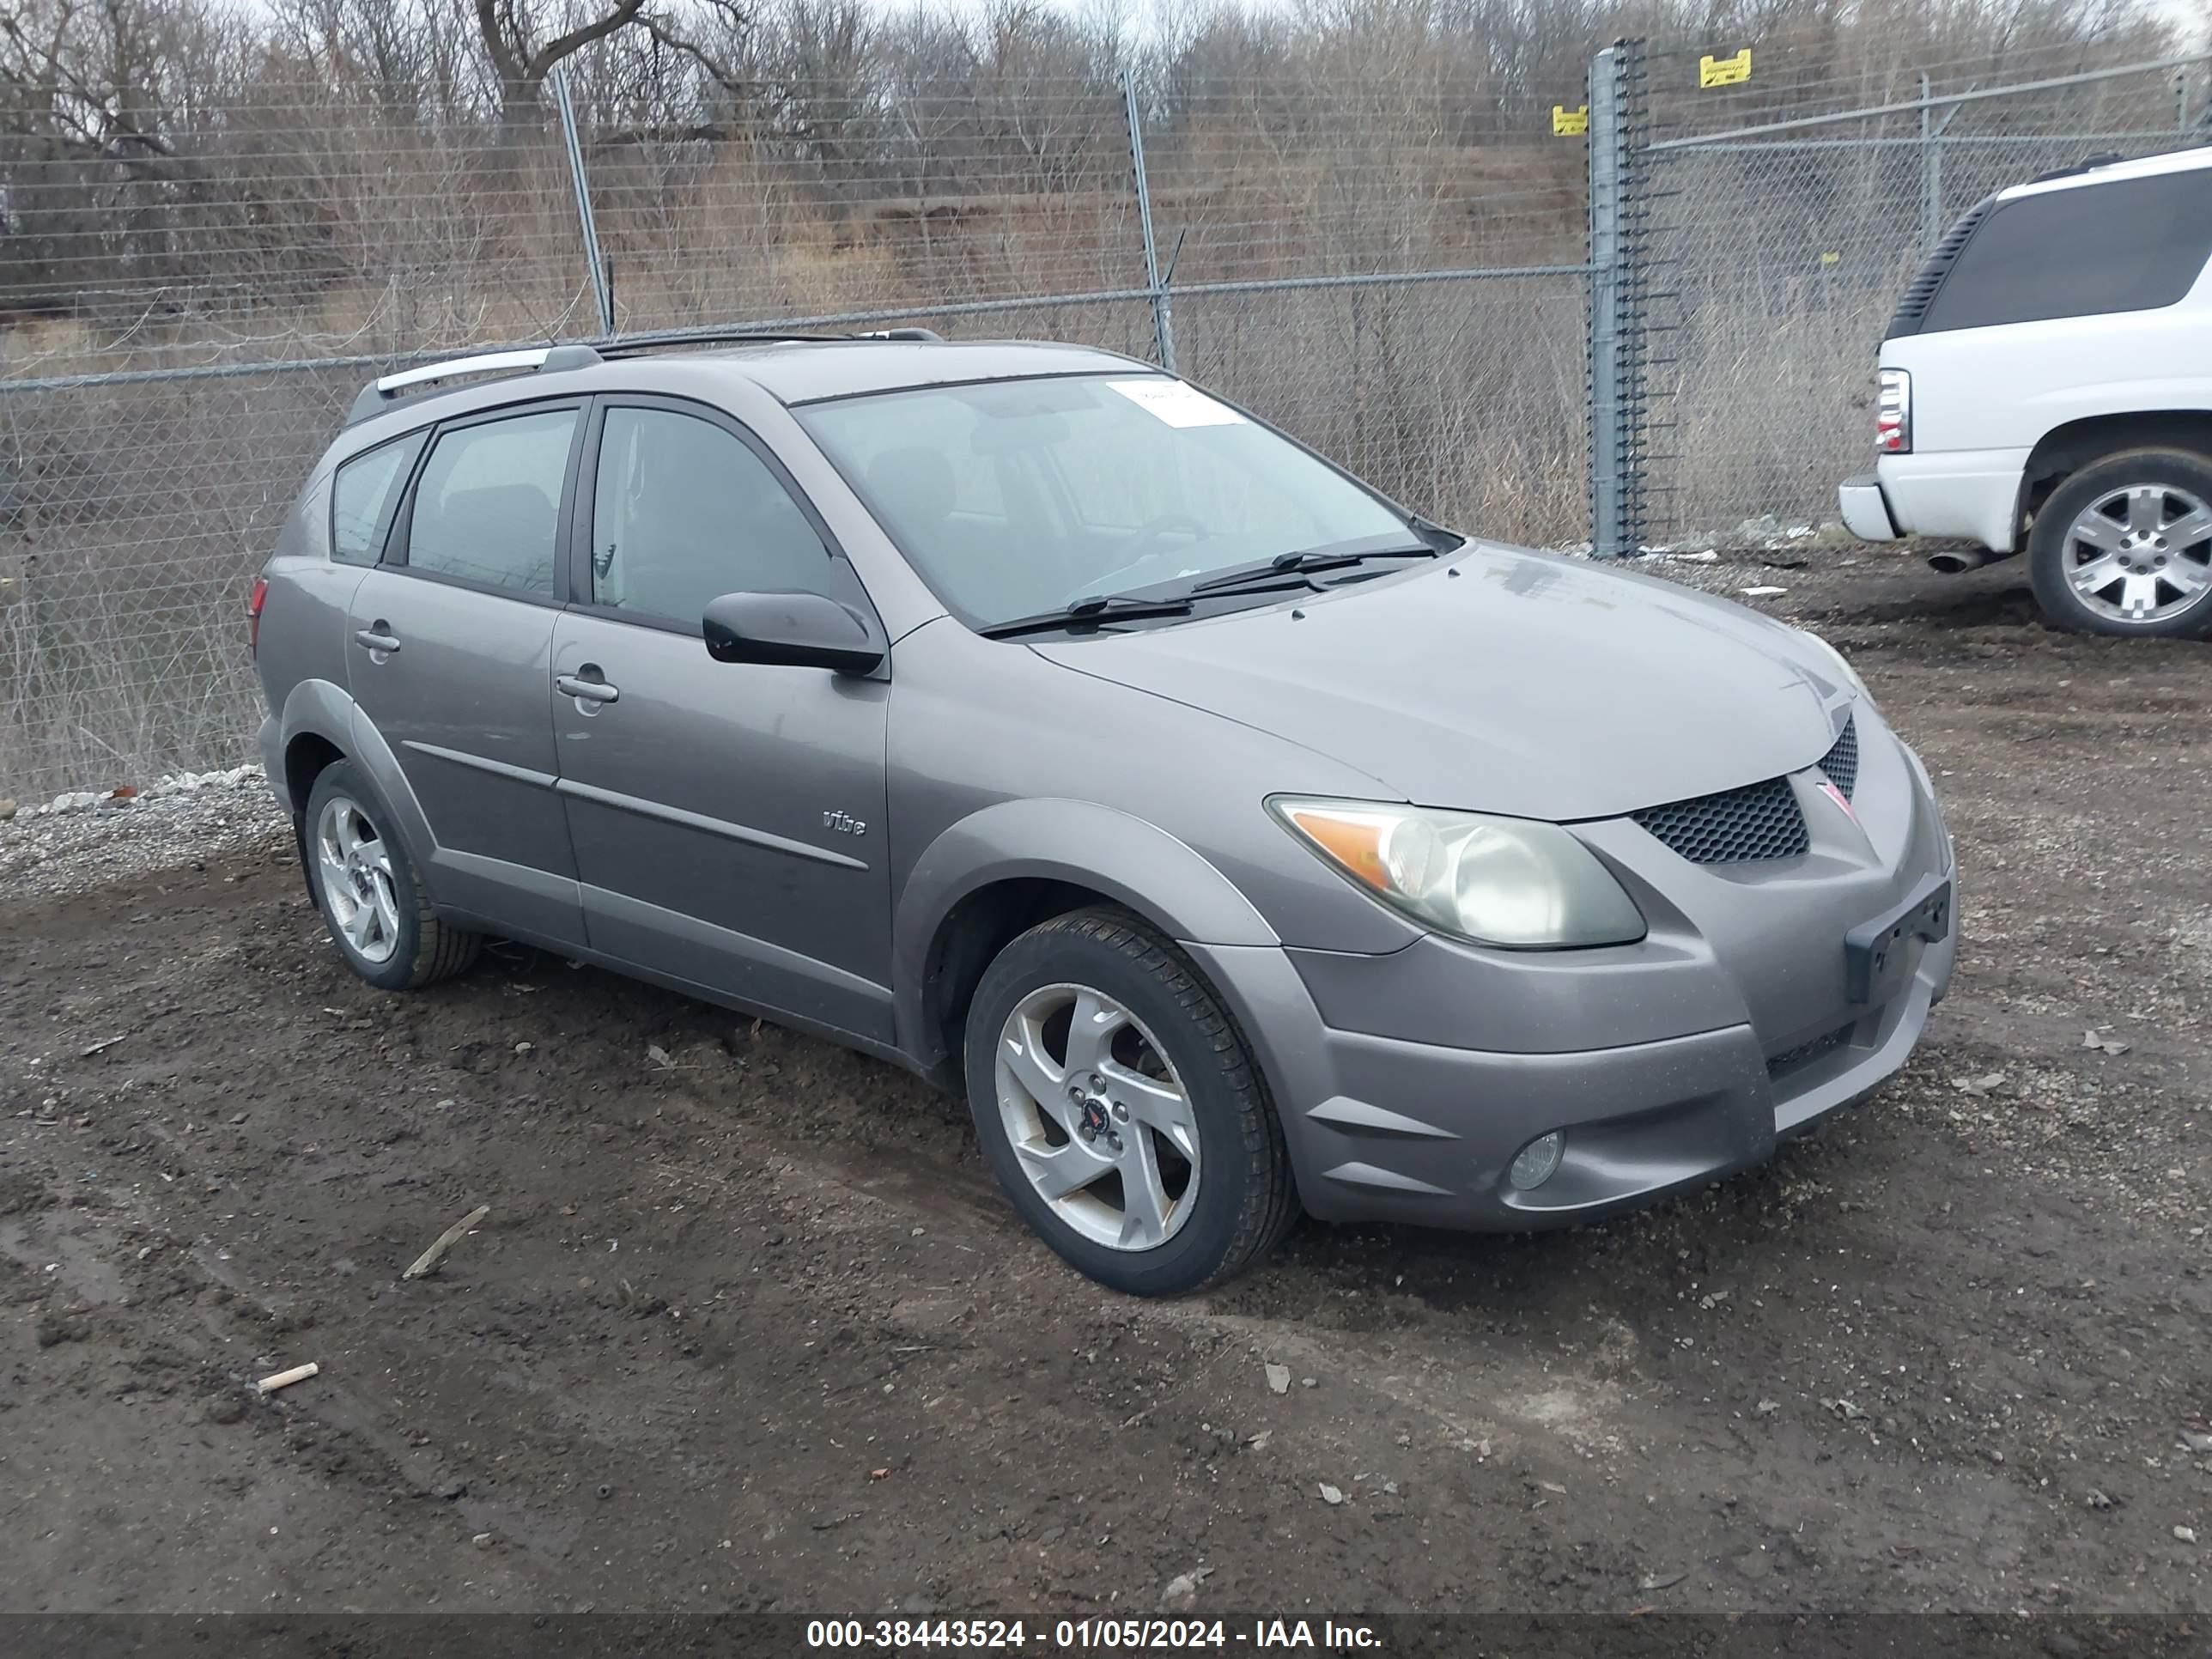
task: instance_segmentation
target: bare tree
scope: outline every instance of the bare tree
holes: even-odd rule
[[[480,40],[497,79],[501,128],[503,137],[516,137],[538,114],[543,87],[554,69],[566,59],[637,21],[646,0],[614,0],[607,9],[558,33],[550,35],[533,0],[474,0]]]

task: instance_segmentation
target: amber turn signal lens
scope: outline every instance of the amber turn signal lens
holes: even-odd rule
[[[1310,808],[1291,808],[1285,813],[1294,824],[1347,871],[1381,891],[1389,891],[1392,884],[1382,856],[1382,842],[1389,825],[1378,819],[1358,817]]]

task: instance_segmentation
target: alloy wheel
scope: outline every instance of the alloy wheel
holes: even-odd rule
[[[2060,568],[2077,601],[2094,614],[2119,623],[2141,625],[2161,621],[2202,601],[2212,589],[2212,508],[2193,493],[2170,484],[2136,483],[2106,492],[2081,512],[2068,530]]]
[[[398,945],[399,913],[390,857],[376,827],[356,801],[340,794],[326,801],[317,822],[314,848],[320,884],[333,922],[349,948],[370,965],[390,961]]]
[[[1086,1239],[1118,1250],[1152,1249],[1175,1236],[1193,1213],[1200,1174],[1196,1121],[1188,1091],[1164,1050],[1136,1016],[1114,998],[1087,986],[1059,982],[1031,991],[1018,1003],[1004,1022],[998,1047],[995,1087],[1003,1124],[1022,1172],[1058,1218]]]

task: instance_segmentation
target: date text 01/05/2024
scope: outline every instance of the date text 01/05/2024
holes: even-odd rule
[[[1239,1646],[1259,1650],[1358,1650],[1380,1648],[1382,1637],[1370,1625],[1322,1620],[1260,1619],[1234,1624],[1220,1620],[1085,1618],[1048,1621],[1015,1619],[816,1620],[806,1625],[806,1645],[811,1649],[877,1650],[984,1649],[1110,1650],[1224,1649]]]

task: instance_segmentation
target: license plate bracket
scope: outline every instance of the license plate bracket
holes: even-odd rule
[[[1887,1000],[1903,977],[1909,952],[1905,946],[1915,939],[1932,944],[1948,936],[1952,921],[1952,884],[1942,878],[1888,913],[1851,930],[1845,937],[1847,994],[1853,1003],[1867,1004]]]

